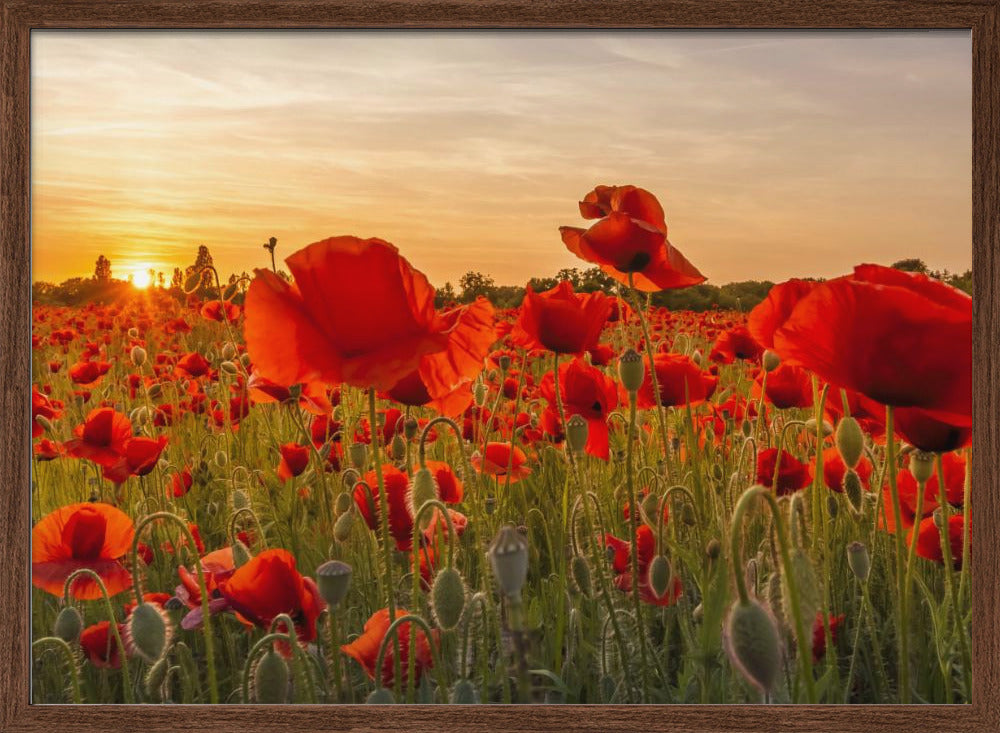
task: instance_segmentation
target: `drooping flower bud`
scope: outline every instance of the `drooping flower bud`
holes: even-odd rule
[[[406,454],[406,444],[402,437],[398,434],[393,437],[393,438],[390,444],[390,455],[395,460],[402,460]]]
[[[780,366],[781,360],[777,353],[769,349],[764,351],[762,362],[765,372],[772,372]]]
[[[619,361],[619,374],[623,387],[630,393],[636,393],[641,386],[645,375],[645,365],[641,356],[638,352],[633,349],[629,349],[622,356]]]
[[[346,542],[350,535],[354,522],[354,510],[349,510],[341,515],[335,522],[333,532],[334,538],[341,543]]]
[[[222,296],[222,300],[226,301],[230,301],[236,294],[238,290],[239,286],[239,280],[229,283],[224,290]]]
[[[83,620],[81,615],[77,609],[73,606],[66,606],[61,610],[56,619],[54,627],[54,635],[70,644],[74,644],[79,640],[83,625]]]
[[[228,361],[233,359],[236,355],[237,351],[236,347],[230,342],[228,342],[223,345],[221,352],[221,355],[223,359]]]
[[[851,469],[856,468],[863,454],[865,445],[864,436],[858,421],[852,417],[843,417],[838,424],[836,431],[836,445],[839,453],[846,466]]]
[[[228,374],[233,375],[237,374],[239,370],[237,366],[234,362],[228,360],[220,362],[220,370]]]
[[[910,455],[909,470],[918,484],[925,484],[933,476],[934,470],[934,454],[916,450]]]
[[[252,559],[252,556],[247,546],[242,541],[237,539],[232,543],[232,552],[234,567],[238,569],[244,565]]]
[[[472,682],[466,679],[460,679],[453,687],[448,701],[452,704],[477,704],[482,702],[478,691]]]
[[[332,609],[338,606],[346,596],[349,590],[353,572],[352,567],[346,563],[336,560],[330,560],[319,566],[316,571],[317,586],[321,596]]]
[[[147,351],[140,346],[136,345],[131,349],[130,358],[134,366],[139,367],[143,366],[147,358]]]
[[[568,449],[575,453],[582,453],[587,443],[589,428],[588,421],[578,414],[575,414],[568,418],[566,428],[566,441]]]
[[[170,667],[170,661],[166,655],[159,659],[151,666],[144,679],[144,686],[147,696],[158,702],[162,698],[161,691],[168,671]]]
[[[352,466],[359,471],[364,471],[367,465],[368,449],[367,443],[355,442],[349,447],[349,455]]]
[[[655,555],[650,563],[648,570],[648,582],[650,590],[657,599],[662,599],[669,589],[672,574],[672,570],[669,561],[662,555]]]
[[[733,665],[750,683],[763,693],[770,693],[775,687],[781,667],[781,644],[778,628],[773,616],[759,601],[752,599],[745,603],[738,602],[732,606],[724,628],[724,646]]]
[[[421,468],[414,475],[412,480],[409,494],[411,515],[415,517],[426,502],[438,499],[438,488],[434,476],[428,468]],[[426,530],[434,519],[436,513],[430,512],[425,512],[420,518],[420,530]]]
[[[166,621],[162,608],[155,604],[142,602],[131,612],[126,625],[126,632],[131,648],[148,662],[153,662],[159,659],[167,645],[172,635],[172,629]]]
[[[378,687],[370,693],[365,702],[371,705],[393,704],[397,703],[392,691],[384,687]]]
[[[518,599],[527,576],[529,556],[527,539],[512,525],[504,525],[494,539],[488,551],[488,555],[494,575],[503,594],[508,597]]]
[[[335,512],[339,515],[349,510],[353,504],[353,498],[350,493],[345,491],[340,493],[335,500]]]
[[[342,480],[345,487],[350,490],[353,489],[356,484],[360,479],[360,474],[353,468],[347,468],[342,475]]]
[[[250,507],[250,500],[249,496],[245,490],[240,488],[238,488],[233,490],[231,497],[231,505],[235,511]]]
[[[260,658],[254,671],[253,684],[253,691],[257,703],[264,704],[283,704],[287,697],[289,678],[289,669],[287,664],[280,654],[272,650],[268,650]]]
[[[431,606],[434,617],[439,627],[444,630],[450,630],[457,626],[461,618],[465,605],[466,590],[464,581],[458,570],[452,567],[443,567],[435,578],[431,588]]]
[[[848,563],[851,570],[855,577],[862,582],[866,581],[869,575],[871,567],[870,557],[867,549],[865,545],[856,541],[848,544],[847,551]]]
[[[706,556],[712,560],[717,559],[721,553],[722,546],[720,541],[714,537],[707,543],[706,550]]]
[[[700,367],[703,364],[704,358],[702,351],[699,349],[695,349],[692,353],[690,358],[695,365]]]
[[[855,469],[848,469],[845,473],[842,482],[842,487],[850,505],[852,512],[856,515],[861,513],[863,509],[863,486],[859,475]]]
[[[658,525],[658,512],[660,508],[660,497],[651,492],[639,503],[640,515],[644,523],[655,530]]]
[[[571,562],[571,575],[578,590],[584,597],[591,598],[593,589],[590,565],[584,557],[580,555],[575,555]]]
[[[215,453],[214,457],[214,461],[217,466],[221,468],[225,467],[228,462],[228,455],[224,451],[220,450]]]
[[[824,420],[819,424],[815,418],[810,418],[805,421],[805,428],[808,433],[815,435],[818,427],[822,432],[823,437],[831,436],[834,432],[834,428],[829,421]]]
[[[403,427],[403,431],[406,438],[411,440],[416,437],[419,428],[419,424],[417,420],[411,417],[404,419]]]

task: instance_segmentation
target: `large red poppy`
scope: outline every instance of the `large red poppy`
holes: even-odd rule
[[[805,369],[794,365],[782,363],[777,368],[766,374],[766,379],[763,373],[756,379],[754,389],[754,397],[759,396],[763,384],[765,397],[776,407],[780,409],[797,408],[805,408],[813,406],[813,393],[811,377]],[[832,394],[828,399],[837,399]]]
[[[73,428],[76,437],[65,442],[66,452],[72,457],[88,459],[103,466],[111,466],[119,460],[125,449],[126,444],[132,437],[132,426],[127,416],[117,412],[111,408],[98,408],[89,412],[83,425]]]
[[[531,474],[531,470],[527,465],[527,458],[524,452],[515,445],[511,451],[511,446],[505,442],[491,442],[486,445],[485,454],[481,456],[478,452],[472,456],[471,461],[474,468],[482,473],[506,480],[508,473],[508,463],[510,466],[510,483],[512,484]]]
[[[702,402],[712,396],[718,383],[717,377],[701,369],[687,355],[672,353],[656,353],[653,362],[660,394],[660,405],[665,406],[682,406],[689,403],[693,405]],[[650,408],[656,406],[651,375],[647,368],[641,387],[637,394],[637,405],[642,408]]]
[[[394,246],[382,240],[342,236],[319,241],[291,255],[286,262],[296,282],[292,285],[268,270],[257,270],[245,300],[245,336],[250,356],[262,375],[282,385],[318,380],[331,384],[343,382],[356,386],[387,390],[418,369],[431,398],[440,398],[476,376],[495,338],[492,306],[484,300],[439,314],[434,309],[435,292],[424,275],[413,268]]]
[[[354,641],[341,647],[342,652],[357,661],[371,678],[375,679],[378,650],[391,624],[389,610],[385,608],[373,614],[364,625],[363,633]],[[416,635],[416,650],[414,658],[415,675],[418,680],[423,672],[433,667],[433,658],[429,640],[423,630],[417,630]],[[399,643],[401,681],[404,685],[408,680],[410,653],[410,622],[405,622],[397,628]],[[389,643],[385,652],[381,680],[384,686],[391,687],[394,681],[395,653],[395,644]],[[406,615],[410,612],[403,609],[396,609],[396,619]],[[435,628],[433,632],[433,644],[438,644],[438,632]]]
[[[393,537],[399,550],[408,552],[412,547],[413,523],[409,499],[409,476],[390,464],[384,464],[382,468],[383,482],[389,509],[388,520],[390,533]],[[359,482],[354,491],[354,499],[357,507],[369,528],[374,531],[379,531],[381,519],[381,500],[375,470],[370,470],[363,478],[365,484],[370,488],[371,499],[368,492]]]
[[[725,364],[733,363],[737,359],[752,361],[758,361],[763,354],[763,348],[752,336],[745,326],[736,326],[720,334],[716,340],[709,354],[709,359],[714,362]]]
[[[60,405],[53,401],[46,395],[38,390],[37,385],[32,385],[32,438],[39,438],[44,432],[44,427],[36,420],[39,416],[51,421],[52,420],[62,416]]]
[[[308,466],[310,451],[309,447],[293,443],[287,443],[280,446],[279,450],[281,456],[277,472],[278,478],[283,482],[300,475],[305,471]]]
[[[783,325],[774,332],[775,349],[783,360],[800,364],[834,385],[855,390],[885,405],[922,408],[931,416],[957,426],[968,426],[971,421],[971,299],[964,293],[929,277],[875,265],[858,265],[852,275],[818,284],[797,303]]]
[[[582,259],[598,265],[607,274],[622,283],[628,283],[630,274],[637,289],[648,292],[686,287],[704,282],[706,278],[669,242],[663,210],[655,196],[646,190],[631,185],[621,186],[598,186],[580,201],[580,215],[586,219],[599,219],[588,229],[564,226],[560,228],[561,237],[568,249]]]
[[[612,301],[602,293],[575,294],[571,282],[561,281],[557,286],[547,291],[536,293],[529,284],[526,289],[519,316],[511,334],[511,342],[527,349],[544,349],[555,353],[580,355],[597,347],[600,335],[610,313]]]
[[[618,405],[618,383],[600,370],[587,364],[583,359],[578,358],[559,366],[560,391],[566,417],[578,415],[584,418],[588,425],[588,437],[585,449],[588,454],[607,460],[609,456],[607,417]],[[563,428],[556,398],[554,373],[549,372],[543,378],[539,387],[540,394],[549,404],[543,415],[542,425],[549,434],[562,438]]]
[[[759,451],[757,461],[757,483],[773,489],[778,496],[783,496],[791,494],[808,486],[812,479],[812,465],[800,461],[787,451],[781,450],[780,455],[780,463],[778,463],[779,452],[776,447]],[[778,472],[776,486],[775,483],[775,471],[776,467]]]
[[[133,522],[126,514],[111,505],[100,503],[78,503],[59,508],[42,518],[32,529],[32,581],[34,585],[55,596],[62,596],[65,580],[76,570],[88,567],[100,576],[110,596],[132,587],[131,576],[119,561],[129,552],[134,536]],[[98,584],[88,576],[82,576],[74,582],[71,590],[74,597],[86,600],[100,599],[101,593]]]
[[[111,632],[109,621],[105,620],[89,626],[83,630],[80,636],[80,647],[87,658],[96,668],[118,669],[121,665],[120,649],[114,636]],[[120,635],[124,630],[124,625],[120,624],[118,628]]]
[[[103,466],[103,473],[104,477],[118,484],[122,483],[132,476],[146,476],[155,468],[160,457],[168,442],[166,435],[159,438],[137,437],[129,439],[124,445],[123,451],[118,460],[111,464]]]
[[[816,283],[811,281],[792,279],[772,287],[765,299],[751,310],[747,322],[747,329],[754,340],[764,348],[774,349],[773,333],[784,324],[799,301],[810,292]]]

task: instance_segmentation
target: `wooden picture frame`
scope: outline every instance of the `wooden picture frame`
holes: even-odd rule
[[[135,729],[235,731],[246,730],[427,730],[642,731],[894,731],[943,730],[974,733],[1000,730],[1000,588],[996,582],[1000,541],[1000,264],[1000,0],[467,0],[318,0],[314,2],[231,0],[0,0],[0,155],[2,199],[0,206],[0,421],[5,438],[0,445],[0,645],[0,731]],[[29,437],[31,379],[30,112],[30,36],[33,29],[465,28],[472,29],[686,28],[829,29],[963,28],[972,32],[973,131],[974,423],[972,474],[978,497],[972,526],[973,626],[973,703],[961,706],[384,706],[279,706],[34,706],[29,704],[30,678],[29,552],[31,447]]]

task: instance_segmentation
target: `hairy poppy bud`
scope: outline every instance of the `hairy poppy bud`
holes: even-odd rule
[[[147,351],[138,345],[132,348],[130,354],[130,358],[134,366],[139,367],[143,366],[147,358]]]
[[[703,363],[704,359],[703,353],[697,348],[691,355],[691,361],[696,365],[700,367]]]
[[[231,498],[231,505],[235,511],[250,507],[250,499],[247,493],[244,489],[237,488],[232,491]]]
[[[450,704],[477,704],[481,702],[480,696],[478,691],[471,681],[463,679],[456,682],[452,689],[449,700]]]
[[[233,362],[228,360],[220,362],[220,370],[228,374],[234,375],[238,373],[238,369],[237,365]]]
[[[158,606],[151,603],[141,602],[132,612],[127,621],[126,632],[131,647],[142,657],[147,661],[152,662],[160,658],[172,635],[171,628],[165,620],[163,610]]]
[[[335,522],[333,531],[334,537],[337,541],[343,543],[349,538],[354,522],[354,511],[350,510],[342,514]]]
[[[221,355],[224,360],[231,360],[236,356],[237,350],[235,346],[230,342],[228,342],[223,345],[221,352]]]
[[[842,487],[850,505],[852,511],[856,514],[860,513],[863,509],[863,486],[859,474],[853,468],[846,471],[842,480]]]
[[[527,576],[529,558],[528,543],[524,536],[511,525],[504,525],[494,539],[488,551],[488,556],[494,573],[502,593],[506,596],[512,598],[520,598],[520,593]]]
[[[578,414],[574,414],[567,420],[566,429],[566,440],[568,448],[575,453],[581,453],[584,449],[586,445],[588,437],[589,427],[587,420]]]
[[[363,471],[367,465],[368,447],[365,443],[356,442],[351,445],[349,451],[349,455],[352,466],[359,471]]]
[[[856,578],[862,582],[866,581],[869,575],[871,566],[869,553],[865,545],[856,541],[849,544],[847,548],[847,555],[849,567]]]
[[[358,471],[350,467],[349,469],[345,470],[342,477],[342,481],[347,489],[353,489],[356,484],[360,479]]]
[[[347,595],[351,582],[353,571],[351,566],[346,563],[336,560],[330,560],[319,566],[316,571],[317,586],[321,596],[331,608],[338,606]]]
[[[765,350],[762,359],[763,368],[767,373],[774,371],[781,363],[780,357],[772,350]]]
[[[683,523],[689,526],[695,526],[697,523],[697,517],[691,504],[685,503],[681,511],[681,519]]]
[[[851,469],[856,468],[863,454],[864,448],[864,436],[858,421],[852,417],[843,417],[837,425],[835,442],[839,453],[846,466]]]
[[[405,442],[401,436],[397,433],[393,438],[390,444],[390,455],[395,460],[402,460],[406,454],[406,446]]]
[[[285,702],[287,697],[289,677],[289,669],[287,664],[280,654],[272,650],[268,650],[260,658],[256,666],[253,679],[256,702],[263,704],[281,704]]]
[[[932,515],[933,521],[935,525],[939,530],[944,528],[945,524],[945,519],[944,514],[940,508],[935,509]]]
[[[749,420],[744,419],[741,425],[741,431],[744,437],[750,437],[753,431],[753,427]]]
[[[161,700],[161,695],[160,691],[163,685],[170,666],[169,660],[166,655],[159,659],[151,666],[144,679],[144,685],[147,695],[156,700]]]
[[[657,517],[660,506],[660,498],[651,492],[639,503],[640,515],[645,524],[654,529],[658,526],[658,521]]]
[[[412,516],[416,517],[421,507],[427,502],[438,498],[438,488],[433,475],[429,469],[421,468],[414,475],[409,493]],[[426,511],[420,519],[421,529],[426,530],[434,518],[434,514]]]
[[[343,513],[349,510],[353,504],[353,498],[350,493],[345,491],[338,495],[335,501],[335,510],[338,515]]]
[[[224,451],[220,450],[215,453],[214,457],[214,461],[217,466],[221,468],[225,467],[228,462],[228,455]]]
[[[366,704],[378,705],[383,704],[395,704],[396,700],[392,692],[388,688],[382,687],[377,687],[366,699]]]
[[[188,275],[183,284],[183,289],[186,294],[190,294],[197,290],[201,284],[202,276],[201,270],[197,270]]]
[[[639,353],[633,349],[628,349],[619,360],[619,374],[623,387],[630,393],[636,393],[641,386],[645,375],[645,365]]]
[[[708,542],[706,549],[706,555],[708,558],[713,560],[718,558],[721,553],[722,548],[721,543],[718,539],[714,538]]]
[[[473,391],[475,403],[478,407],[482,407],[485,403],[487,395],[487,388],[481,381],[476,383]]]
[[[916,450],[911,454],[909,464],[909,470],[918,484],[925,484],[932,477],[934,470],[934,454]]]
[[[70,644],[74,644],[79,640],[83,625],[83,620],[81,615],[75,607],[71,606],[66,606],[61,610],[56,619],[54,627],[54,635]]]
[[[583,556],[575,555],[571,562],[571,574],[575,584],[580,593],[585,597],[590,598],[592,594],[592,587],[591,570],[588,562]]]
[[[431,607],[436,621],[439,627],[444,630],[450,630],[457,626],[461,618],[465,605],[466,588],[461,574],[454,568],[445,567],[439,572],[434,580],[431,590]]]
[[[163,389],[161,384],[157,383],[149,387],[147,391],[150,398],[154,399],[160,397],[162,394]]]
[[[242,541],[237,539],[232,543],[232,554],[234,567],[238,569],[244,565],[252,559],[249,549]]]
[[[239,358],[240,363],[246,368],[250,367],[251,362],[251,358],[249,353],[243,353]]]
[[[738,602],[732,606],[724,628],[724,646],[733,665],[747,680],[763,693],[770,693],[776,684],[781,666],[781,646],[779,632],[773,615],[756,600],[749,600],[745,603]]]
[[[649,587],[653,594],[658,599],[662,599],[669,589],[672,572],[669,561],[662,555],[655,555],[650,563],[648,570],[648,581]]]

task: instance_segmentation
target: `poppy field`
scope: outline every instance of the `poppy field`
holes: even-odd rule
[[[862,262],[836,279],[779,282],[752,310],[673,311],[650,303],[651,293],[699,285],[706,277],[669,240],[664,212],[654,193],[629,185],[597,187],[565,208],[566,220],[541,247],[563,247],[610,278],[605,289],[580,293],[566,280],[545,291],[528,287],[518,308],[499,308],[486,299],[443,304],[403,242],[338,235],[260,257],[253,275],[227,281],[210,265],[191,272],[178,295],[156,287],[113,300],[72,306],[36,304],[33,312],[32,473],[33,703],[381,703],[968,703],[971,691],[969,543],[971,406],[971,297],[934,277]]]

